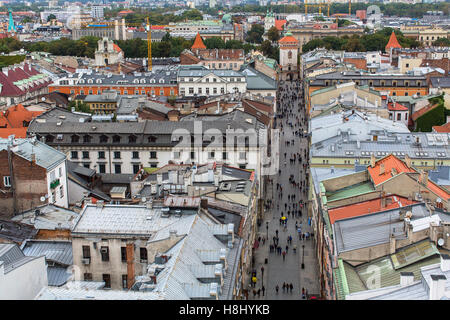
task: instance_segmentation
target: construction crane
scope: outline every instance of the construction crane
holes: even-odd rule
[[[102,22],[101,24],[87,23],[83,23],[81,24],[81,28],[109,28],[117,26],[134,26],[143,27],[143,23],[124,23],[117,21],[114,21],[110,22]],[[146,27],[145,27],[147,34],[147,41],[148,65],[148,72],[152,71],[152,65],[151,44],[151,26],[149,22],[149,18],[147,16],[146,21]]]
[[[307,14],[308,6],[311,7],[318,7],[319,9],[319,15],[323,14],[322,13],[322,7],[328,6],[327,7],[327,15],[329,18],[330,14],[330,0],[326,3],[325,2],[319,3],[309,4],[308,5],[307,0],[305,0],[305,15]]]

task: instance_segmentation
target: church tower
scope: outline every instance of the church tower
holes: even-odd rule
[[[298,61],[299,43],[296,38],[291,35],[293,33],[287,32],[283,38],[278,41],[280,50],[280,64],[282,73],[285,79],[291,79],[289,80],[297,79],[299,70],[298,65]]]

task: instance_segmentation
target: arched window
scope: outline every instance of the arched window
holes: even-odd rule
[[[77,135],[72,135],[71,138],[71,142],[74,143],[78,143],[79,141],[79,136]]]
[[[90,143],[92,137],[89,135],[84,135],[83,138],[83,142],[86,143]]]
[[[105,135],[101,135],[100,137],[100,141],[101,143],[105,143],[108,142],[108,137]]]
[[[46,135],[45,138],[45,142],[53,142],[54,140],[54,136],[52,135]]]
[[[121,137],[117,135],[114,135],[113,138],[113,143],[120,143]]]
[[[288,59],[292,59],[292,52],[291,49],[288,53]]]
[[[128,137],[129,143],[136,143],[137,139],[137,137],[133,135],[131,135]]]

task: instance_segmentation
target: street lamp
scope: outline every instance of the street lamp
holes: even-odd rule
[[[303,250],[302,257],[302,261],[301,268],[304,269],[304,254],[305,250],[304,252],[305,248],[305,246],[303,243],[302,248],[303,249],[302,252]]]

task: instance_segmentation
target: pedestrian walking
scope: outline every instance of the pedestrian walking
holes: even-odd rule
[[[285,248],[286,248],[286,253],[288,253],[289,246],[287,244]]]
[[[265,288],[263,285],[261,289],[262,291],[262,295],[265,296]]]
[[[255,299],[257,293],[256,289],[253,289],[253,295]]]
[[[283,251],[282,253],[283,257],[283,261],[285,261],[286,251]]]
[[[279,291],[279,288],[278,283],[275,288],[276,292],[277,295]]]
[[[291,295],[293,290],[293,285],[291,282],[289,286],[290,291]],[[258,295],[259,297],[259,294]]]
[[[258,289],[257,291],[258,299],[260,297],[261,289]]]
[[[282,285],[283,294],[285,292],[286,286],[285,282],[283,282],[283,287]]]

